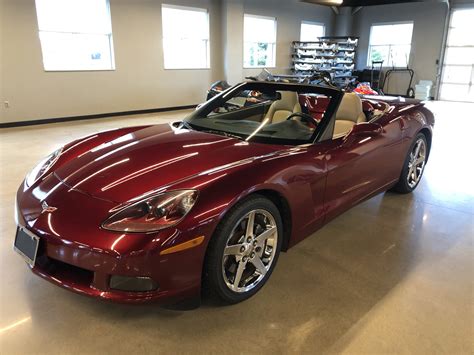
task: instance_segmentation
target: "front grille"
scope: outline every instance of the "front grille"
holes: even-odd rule
[[[42,255],[36,259],[36,267],[38,267],[44,272],[50,276],[55,278],[59,280],[69,280],[75,283],[87,286],[91,286],[94,276],[94,272],[69,264],[53,259],[45,255]]]

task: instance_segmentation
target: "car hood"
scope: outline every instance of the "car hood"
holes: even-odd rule
[[[169,187],[176,183],[186,181],[199,174],[208,173],[217,169],[228,169],[238,165],[244,160],[267,156],[283,148],[279,146],[244,142],[234,138],[183,129],[176,129],[170,125],[157,125],[126,134],[110,141],[106,141],[60,165],[55,171],[56,176],[72,189],[103,199],[120,203],[160,188]]]

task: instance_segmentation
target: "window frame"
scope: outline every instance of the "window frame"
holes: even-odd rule
[[[260,69],[267,68],[272,69],[276,68],[277,38],[277,17],[257,15],[253,14],[245,13],[243,15],[243,35],[242,40],[243,38],[242,45],[243,43],[242,50],[242,56],[243,64],[242,62],[243,69]],[[259,19],[271,20],[274,21],[274,42],[267,42],[273,44],[273,63],[270,65],[265,65],[245,66],[245,43],[247,43],[245,39],[245,17],[249,17]],[[247,42],[250,43],[259,43],[257,42]]]
[[[104,0],[106,4],[109,22],[110,22],[110,33],[103,33],[105,34],[97,33],[78,32],[62,31],[49,31],[40,29],[40,23],[38,15],[38,9],[36,0],[35,1],[35,10],[37,30],[38,37],[40,44],[43,68],[43,72],[98,72],[103,71],[107,72],[116,70],[116,66],[114,49],[113,38],[113,31],[111,9],[110,4],[110,0]],[[110,54],[110,68],[88,68],[82,69],[78,68],[74,69],[46,69],[45,60],[45,55],[43,49],[43,45],[41,39],[41,32],[46,33],[55,33],[77,35],[103,35],[108,37],[109,50]]]
[[[382,22],[372,23],[370,27],[368,45],[367,57],[367,61],[366,65],[370,67],[372,66],[371,53],[371,47],[388,47],[389,54],[393,46],[410,46],[407,64],[402,66],[396,66],[391,63],[391,65],[383,63],[382,68],[405,68],[410,65],[411,59],[411,52],[413,41],[413,34],[415,25],[413,20],[409,20],[407,21],[402,21]],[[412,24],[412,30],[411,34],[410,43],[400,44],[392,44],[392,43],[380,45],[371,45],[371,39],[373,27],[378,26],[406,25],[407,24]]]
[[[202,7],[198,7],[177,5],[166,3],[161,3],[161,26],[162,34],[161,38],[163,55],[163,70],[211,70],[211,54],[210,47],[211,43],[210,28],[210,13],[208,8]],[[206,46],[206,62],[207,66],[185,67],[180,67],[172,68],[166,67],[165,62],[165,42],[164,33],[163,10],[164,7],[181,10],[198,12],[202,12],[206,13],[207,17],[207,30],[208,36]]]
[[[300,23],[300,33],[299,38],[300,42],[305,42],[301,37],[301,28],[303,24],[309,25],[313,25],[320,26],[323,28],[323,32],[322,36],[323,38],[326,34],[326,27],[325,23],[306,20],[302,20]]]

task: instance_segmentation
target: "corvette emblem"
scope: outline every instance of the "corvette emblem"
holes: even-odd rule
[[[57,210],[57,208],[55,207],[49,206],[46,201],[43,201],[41,205],[42,206],[42,210],[41,213],[42,213],[46,212],[51,213]]]

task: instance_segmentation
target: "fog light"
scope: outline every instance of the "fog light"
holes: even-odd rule
[[[152,279],[148,277],[132,277],[116,275],[112,275],[110,281],[110,288],[116,290],[137,292],[152,291],[158,289],[158,284]]]

